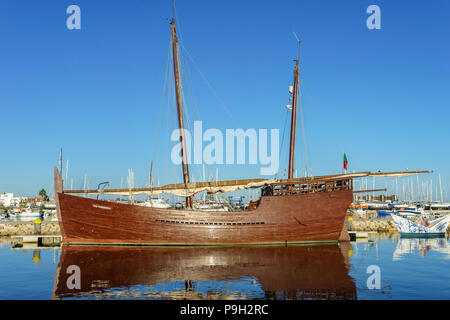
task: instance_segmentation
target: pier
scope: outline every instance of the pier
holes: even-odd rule
[[[61,242],[62,236],[60,235],[14,235],[16,236],[11,236],[12,242],[15,243],[19,242],[23,243],[27,243],[48,244],[58,244]]]

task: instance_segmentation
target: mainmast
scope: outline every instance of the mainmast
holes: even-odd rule
[[[301,42],[299,40],[299,46],[298,59],[296,60],[296,64],[294,68],[294,81],[292,103],[291,127],[290,143],[289,164],[288,179],[293,179],[294,167],[295,149],[296,131],[297,109],[298,84],[299,80],[299,66],[300,46]]]
[[[179,67],[178,52],[178,41],[176,33],[175,20],[175,14],[170,22],[171,26],[171,33],[172,43],[173,59],[174,73],[176,92],[177,109],[178,119],[178,124],[180,132],[181,155],[182,159],[183,180],[187,190],[187,188],[189,181],[189,170],[187,162],[186,145],[185,139],[184,124],[183,116],[182,99],[181,83]],[[191,208],[192,206],[191,197],[186,197],[186,208]]]

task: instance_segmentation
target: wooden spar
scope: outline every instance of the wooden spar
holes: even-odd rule
[[[378,176],[383,175],[388,177],[405,176],[427,173],[431,173],[434,171],[416,171],[394,172],[378,172],[374,173],[367,171],[368,172],[363,172],[335,175],[330,175],[302,178],[277,180],[257,179],[233,180],[202,182],[196,182],[185,184],[172,184],[159,187],[125,189],[109,189],[99,190],[95,189],[91,190],[67,190],[63,193],[70,194],[83,194],[87,193],[92,194],[102,193],[103,194],[124,192],[139,193],[157,191],[168,191],[186,188],[190,189],[214,187],[221,187],[245,185],[252,183],[260,183],[265,181],[269,184],[277,183],[278,184],[292,184],[307,183],[342,179],[359,178],[369,176]]]
[[[186,189],[184,188],[192,189],[197,188],[220,187],[232,186],[245,185],[251,183],[256,183],[266,181],[266,179],[248,179],[244,180],[235,180],[203,182],[195,182],[187,184],[187,185],[183,183],[179,184],[172,184],[159,187],[140,188],[126,189],[109,189],[99,190],[95,189],[91,190],[68,190],[63,193],[69,194],[100,193],[104,194],[122,192],[133,192],[131,193],[148,192],[165,190],[169,190]]]
[[[175,17],[174,15],[170,23],[171,25],[172,48],[173,54],[174,76],[175,79],[176,93],[177,108],[178,122],[180,133],[181,154],[182,160],[183,179],[186,189],[189,183],[189,170],[187,162],[187,155],[185,137],[184,126],[183,113],[182,102],[181,81],[179,68],[178,51],[178,41],[176,33],[175,21]],[[186,208],[192,208],[192,201],[191,197],[186,197]]]
[[[291,126],[290,143],[289,162],[288,179],[292,179],[294,171],[295,149],[296,131],[297,109],[297,96],[299,75],[299,55],[297,60],[296,59],[296,64],[294,68],[294,79],[293,94],[292,103]],[[300,46],[301,42],[299,40],[299,54],[300,56]]]

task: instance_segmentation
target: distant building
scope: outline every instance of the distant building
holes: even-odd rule
[[[15,194],[11,193],[0,192],[0,205],[2,205],[6,207],[15,206],[19,204],[21,200],[22,199],[18,197],[14,197],[14,195]]]

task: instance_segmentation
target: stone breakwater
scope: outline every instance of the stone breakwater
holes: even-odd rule
[[[356,219],[354,217],[349,226],[349,231],[394,232],[398,232],[396,227],[392,219],[381,219],[377,218],[371,219]],[[0,237],[4,237],[18,235],[34,235],[34,226],[33,222],[5,222],[0,224]],[[41,225],[41,235],[61,235],[58,222],[43,222]],[[450,225],[446,232],[450,234]]]
[[[26,235],[34,235],[34,222],[6,222],[4,223],[0,223],[0,236]],[[41,235],[60,235],[60,230],[58,222],[43,222],[41,225]]]
[[[359,219],[357,220],[355,219],[351,221],[350,231],[362,231],[383,232],[398,232],[398,231],[392,219]]]
[[[354,219],[351,221],[349,230],[351,231],[382,232],[398,232],[398,231],[392,219],[380,219],[374,218],[376,219]],[[450,224],[447,230],[447,233],[450,233]]]

